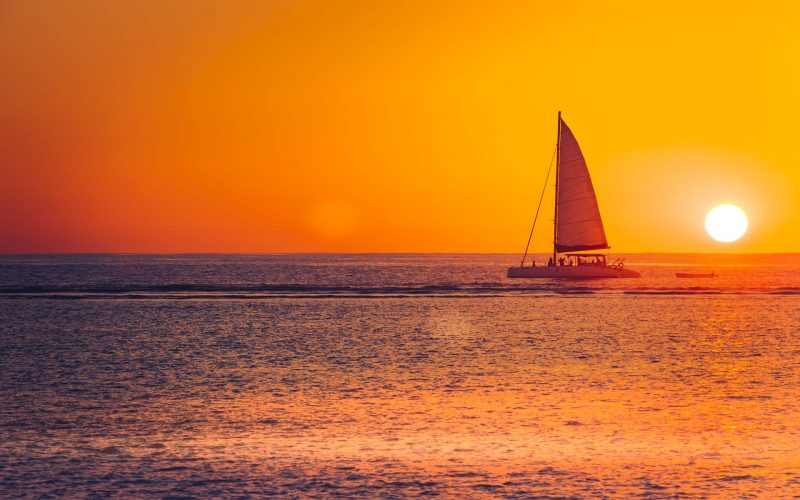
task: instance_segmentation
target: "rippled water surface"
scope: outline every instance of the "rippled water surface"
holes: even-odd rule
[[[800,491],[800,255],[750,256],[631,255],[625,263],[643,273],[642,279],[560,282],[505,279],[505,268],[517,260],[509,255],[73,256],[0,256],[0,496],[148,496],[165,497],[275,495],[300,497],[444,495],[481,498],[532,496],[739,496],[790,497]],[[677,279],[674,273],[716,271],[714,279]]]

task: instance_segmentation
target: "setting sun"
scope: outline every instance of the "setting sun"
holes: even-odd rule
[[[748,226],[748,222],[746,214],[737,206],[729,204],[723,204],[715,207],[708,212],[705,221],[705,226],[708,233],[712,238],[720,242],[732,242],[741,238],[747,230]]]

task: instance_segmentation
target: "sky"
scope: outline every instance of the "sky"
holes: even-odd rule
[[[800,150],[796,136],[800,81],[800,8],[793,2],[642,2],[352,1],[4,0],[0,12],[0,252],[522,252],[556,141],[556,116],[559,109],[579,141],[591,172],[608,238],[614,252],[800,252]],[[735,203],[748,214],[751,229],[740,241],[726,244],[713,241],[702,226],[706,212],[718,203]],[[552,193],[547,194],[533,240],[533,250],[547,252],[552,246]]]

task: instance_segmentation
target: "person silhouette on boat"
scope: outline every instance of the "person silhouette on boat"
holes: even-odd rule
[[[553,258],[554,257],[550,257],[548,260],[547,265],[548,267],[552,267],[554,265]]]

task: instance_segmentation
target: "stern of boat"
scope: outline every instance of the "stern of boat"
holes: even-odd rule
[[[639,272],[629,269],[623,268],[619,270],[620,276],[622,278],[640,278],[641,274]]]

